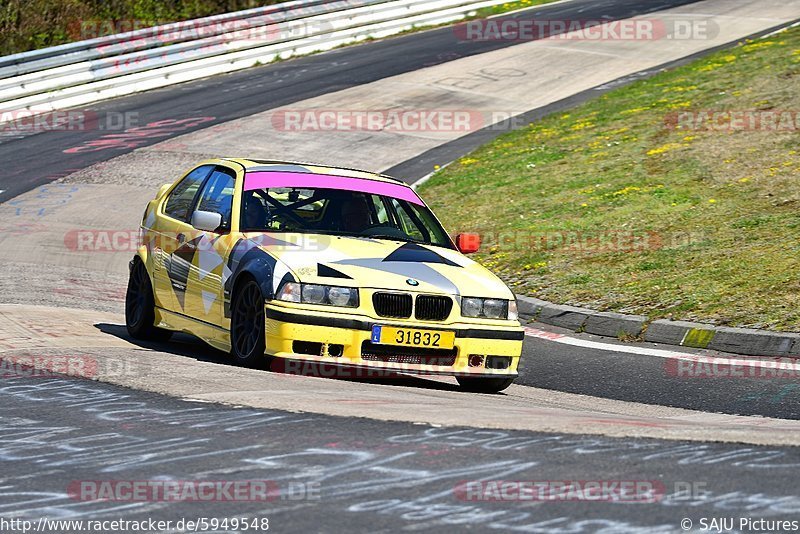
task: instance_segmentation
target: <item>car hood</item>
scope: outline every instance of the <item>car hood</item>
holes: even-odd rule
[[[393,240],[307,234],[272,234],[253,239],[260,242],[258,247],[276,259],[275,282],[279,282],[288,271],[300,282],[430,293],[513,299],[513,294],[499,278],[482,266],[455,250]]]

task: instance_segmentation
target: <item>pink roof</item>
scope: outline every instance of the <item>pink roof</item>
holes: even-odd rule
[[[304,188],[319,188],[352,191],[381,195],[407,201],[411,203],[425,206],[422,201],[411,188],[403,184],[360,178],[339,176],[323,174],[276,171],[258,171],[246,173],[244,184],[244,191],[259,189],[291,187]]]

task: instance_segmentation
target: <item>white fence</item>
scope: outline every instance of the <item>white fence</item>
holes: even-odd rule
[[[0,109],[11,116],[20,111],[39,113],[66,108],[246,68],[298,55],[327,50],[349,43],[391,35],[415,28],[460,20],[477,9],[506,3],[502,0],[467,1],[460,0],[300,0],[243,11],[127,32],[8,56],[0,57]]]

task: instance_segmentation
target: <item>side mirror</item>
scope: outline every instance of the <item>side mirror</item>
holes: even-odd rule
[[[154,199],[158,199],[163,197],[167,191],[172,185],[173,184],[163,184],[159,189]]]
[[[477,252],[479,250],[481,241],[479,233],[461,233],[456,236],[456,246],[461,253],[466,254]]]
[[[198,230],[215,232],[222,224],[222,215],[214,212],[204,211],[197,210],[193,212],[191,219],[191,225]]]

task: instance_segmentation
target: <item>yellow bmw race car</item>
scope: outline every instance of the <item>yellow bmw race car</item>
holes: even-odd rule
[[[523,337],[513,293],[495,275],[462,254],[478,250],[479,236],[459,233],[454,242],[414,190],[401,181],[365,171],[284,162],[237,159],[215,159],[202,162],[175,183],[164,185],[147,207],[142,221],[140,246],[130,265],[130,277],[126,297],[126,323],[129,334],[137,339],[166,340],[174,330],[192,334],[229,353],[242,365],[254,366],[268,358],[397,372],[454,375],[465,390],[494,393],[508,387],[517,375]]]

